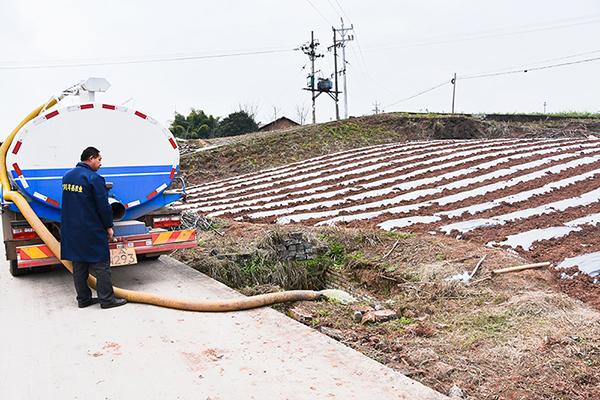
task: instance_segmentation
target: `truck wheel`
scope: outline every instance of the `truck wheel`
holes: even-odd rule
[[[13,277],[15,277],[25,275],[29,273],[31,271],[28,269],[19,269],[18,266],[18,261],[16,260],[10,260],[10,272]]]

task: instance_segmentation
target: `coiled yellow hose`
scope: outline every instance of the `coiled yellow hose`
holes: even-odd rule
[[[126,299],[131,302],[147,304],[182,310],[208,312],[218,312],[239,310],[255,308],[278,303],[305,300],[316,300],[324,297],[322,293],[315,291],[305,291],[301,290],[280,292],[233,299],[217,300],[189,300],[160,296],[153,294],[114,287],[115,296]],[[5,140],[0,148],[0,180],[3,190],[4,199],[11,201],[16,205],[25,218],[41,239],[66,268],[72,273],[73,267],[70,261],[60,259],[60,243],[50,232],[32,209],[26,199],[18,192],[11,189],[6,166],[6,155],[15,136],[22,127],[41,113],[45,109],[51,107],[57,103],[57,99],[52,99],[51,101],[35,109],[17,126]],[[96,279],[91,275],[88,281],[91,287],[96,288]]]

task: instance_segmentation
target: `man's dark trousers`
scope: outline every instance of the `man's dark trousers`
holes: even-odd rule
[[[111,303],[115,299],[112,285],[110,265],[109,261],[105,261],[103,262],[94,263],[78,262],[73,262],[73,275],[74,283],[77,295],[77,300],[79,304],[83,304],[91,300],[92,296],[92,292],[87,283],[87,280],[89,276],[90,268],[94,270],[97,281],[96,288],[100,304],[106,304]]]

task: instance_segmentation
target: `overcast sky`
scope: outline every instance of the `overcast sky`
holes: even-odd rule
[[[186,114],[193,107],[223,117],[241,105],[257,109],[257,119],[265,124],[273,118],[273,106],[282,114],[296,120],[296,106],[310,107],[310,94],[302,89],[306,84],[308,57],[293,49],[309,40],[312,29],[321,43],[320,50],[326,55],[316,63],[323,77],[331,76],[334,58],[326,49],[332,42],[331,24],[339,28],[341,16],[355,27],[355,41],[347,43],[349,115],[371,114],[376,101],[386,111],[450,111],[452,88],[449,84],[407,101],[399,101],[450,79],[457,72],[456,110],[462,112],[542,112],[545,101],[548,111],[600,111],[600,60],[538,71],[464,80],[460,76],[562,63],[600,57],[600,0],[505,0],[501,1],[395,0],[288,0],[156,1],[148,0],[64,1],[0,0],[0,86],[3,97],[0,109],[0,129],[4,137],[33,108],[61,90],[90,76],[106,77],[113,87],[98,100],[132,106],[166,123],[176,111]],[[268,54],[154,63],[57,68],[5,69],[17,66],[141,60],[153,58],[226,54],[269,50],[283,50]],[[324,95],[317,99],[317,121],[328,121],[334,117],[333,101]]]

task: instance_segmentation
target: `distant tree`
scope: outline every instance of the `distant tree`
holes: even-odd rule
[[[185,117],[181,114],[175,112],[174,119],[169,127],[171,131],[175,137],[185,138],[188,134],[188,123]]]
[[[273,121],[277,120],[279,113],[280,109],[276,106],[274,105],[272,106],[273,110],[273,114],[272,121]]]
[[[171,124],[170,129],[174,136],[186,139],[209,138],[214,137],[218,129],[219,117],[214,117],[211,115],[207,115],[204,111],[200,110],[192,109],[189,115],[186,117],[176,112],[172,123]]]
[[[218,132],[218,136],[233,136],[256,131],[258,130],[258,125],[254,118],[245,111],[238,111],[228,115],[219,123]]]
[[[296,105],[296,115],[301,126],[305,124],[309,111],[305,104],[302,104],[302,106]]]
[[[259,105],[256,103],[239,103],[238,106],[238,110],[236,111],[242,111],[246,113],[251,117],[254,119],[258,113],[259,109]]]

